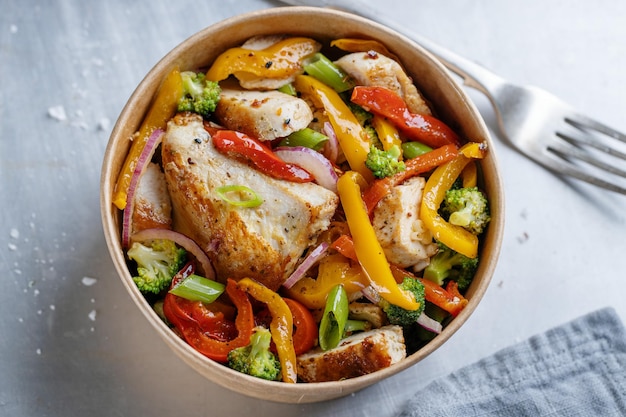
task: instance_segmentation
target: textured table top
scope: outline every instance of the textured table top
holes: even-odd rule
[[[151,328],[127,295],[108,256],[100,220],[98,188],[102,158],[112,126],[135,86],[165,53],[198,30],[234,14],[281,5],[265,0],[134,2],[115,0],[98,2],[71,0],[51,2],[1,0],[0,27],[0,266],[0,416],[95,416],[248,415],[289,416],[304,413],[310,416],[394,416],[414,391],[436,378],[537,333],[601,307],[613,306],[626,321],[624,253],[626,246],[626,197],[561,180],[513,151],[494,135],[506,190],[507,222],[500,262],[485,298],[466,324],[443,347],[409,370],[354,395],[321,404],[287,405],[251,399],[229,391],[204,379],[179,360]],[[423,35],[482,64],[509,79],[546,88],[583,111],[625,132],[624,114],[626,91],[626,3],[617,0],[583,1],[432,1],[370,0],[369,4]],[[469,92],[491,128],[496,127],[492,109],[481,93]]]

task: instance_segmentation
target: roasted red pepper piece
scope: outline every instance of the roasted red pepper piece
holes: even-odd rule
[[[308,351],[315,346],[318,336],[318,327],[312,314],[306,307],[297,301],[287,298],[283,298],[292,313],[294,326],[293,341],[294,349],[297,356]]]
[[[223,153],[237,157],[241,157],[248,160],[262,172],[274,178],[300,183],[311,182],[315,179],[311,174],[299,166],[287,163],[282,160],[273,153],[270,148],[264,145],[259,141],[247,135],[240,132],[229,130],[216,130],[212,135],[212,141],[217,150]]]
[[[318,336],[318,327],[312,314],[309,309],[299,302],[292,299],[283,297],[293,316],[293,324],[294,328],[293,335],[293,344],[294,350],[297,355],[307,352],[315,346]],[[270,311],[266,307],[257,313],[255,317],[256,324],[264,327],[269,328],[272,318]],[[272,351],[276,351],[275,345],[272,341]]]
[[[404,101],[398,94],[384,87],[372,86],[356,86],[353,91],[351,101],[365,108],[373,113],[388,119],[406,136],[412,139],[434,148],[449,144],[460,146],[460,140],[457,134],[449,127],[437,118],[427,115],[416,114],[409,111]]]
[[[211,309],[211,304],[207,305],[200,302],[192,302],[169,293],[165,297],[163,309],[167,320],[172,324],[187,343],[202,354],[216,361],[223,363],[227,362],[227,355],[233,349],[245,346],[249,343],[255,325],[252,306],[246,292],[239,288],[234,280],[228,279],[226,287],[226,292],[237,309],[237,315],[234,323],[226,319],[222,311],[215,311]]]

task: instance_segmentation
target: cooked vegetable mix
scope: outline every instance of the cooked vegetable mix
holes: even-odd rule
[[[379,41],[363,39],[335,39],[328,45],[307,37],[259,36],[221,54],[208,68],[175,68],[167,75],[131,146],[116,183],[112,202],[123,212],[122,238],[130,272],[138,288],[177,334],[202,355],[251,377],[290,383],[330,381],[360,376],[397,363],[433,338],[468,305],[464,293],[469,288],[480,261],[480,241],[490,221],[489,202],[479,183],[479,161],[489,152],[479,138],[463,138],[436,115],[392,53]]]

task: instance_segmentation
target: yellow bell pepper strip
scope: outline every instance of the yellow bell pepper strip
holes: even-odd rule
[[[278,355],[281,366],[282,381],[290,383],[297,383],[296,355],[293,343],[293,317],[288,305],[280,295],[261,284],[249,278],[242,278],[236,285],[257,300],[266,304],[272,316],[272,320],[270,324],[270,329],[272,336]]]
[[[368,181],[373,180],[373,173],[366,167],[365,162],[370,149],[369,140],[362,127],[347,105],[343,101],[337,92],[323,83],[310,76],[304,75],[297,75],[294,84],[297,91],[310,100],[318,107],[324,109],[334,130],[341,148],[351,169],[358,172]]]
[[[157,129],[161,129],[165,130],[167,122],[176,112],[178,102],[182,96],[183,92],[183,88],[182,79],[178,68],[174,68],[167,76],[163,82],[150,108],[141,125],[138,133],[132,143],[121,170],[116,183],[113,196],[113,202],[115,206],[122,210],[126,207],[127,194],[135,167],[142,151],[152,132]]]
[[[401,61],[396,56],[387,49],[385,45],[375,40],[367,39],[345,38],[342,38],[331,41],[330,46],[333,46],[347,52],[369,52],[371,51],[379,53],[393,59],[399,63]]]
[[[436,283],[416,276],[410,272],[391,263],[390,268],[395,280],[398,284],[402,282],[406,276],[417,279],[424,285],[425,293],[425,300],[441,308],[454,316],[458,315],[463,308],[468,304],[468,300],[459,293],[457,287],[455,291],[449,291]],[[350,236],[344,235],[334,241],[331,247],[350,259],[357,260],[354,248],[354,244]],[[456,288],[450,287],[451,290]]]
[[[470,161],[463,170],[461,174],[462,182],[464,188],[469,188],[477,186],[477,165],[475,161]]]
[[[316,278],[306,277],[301,278],[294,286],[289,289],[282,289],[288,296],[298,301],[311,310],[315,310],[324,308],[327,295],[334,286],[338,285],[342,285],[349,296],[360,291],[369,285],[369,281],[367,277],[364,273],[360,265],[353,263],[342,254],[331,254],[319,261],[318,270],[318,274]]]
[[[410,112],[403,98],[391,90],[384,87],[374,86],[358,86],[353,89],[351,97],[352,102],[375,114],[388,118],[408,138],[421,142],[433,148],[449,144],[460,145],[460,140],[457,134],[448,126],[440,120],[434,117]]]
[[[314,39],[300,37],[290,37],[274,44],[262,50],[255,50],[239,47],[229,49],[218,56],[205,75],[208,80],[219,82],[227,78],[232,74],[239,78],[246,78],[255,77],[276,79],[287,78],[302,71],[302,62],[304,58],[318,51],[320,46]]]
[[[402,149],[402,142],[398,131],[395,126],[386,119],[378,115],[374,115],[371,120],[371,123],[375,130],[382,144],[384,150],[387,151],[395,145]]]
[[[339,195],[354,243],[355,252],[359,261],[373,288],[377,291],[379,295],[390,303],[408,310],[416,310],[419,306],[414,297],[411,293],[402,291],[398,286],[391,272],[389,264],[378,241],[362,198],[360,185],[363,181],[359,174],[353,171],[348,171],[339,178],[337,185]]]
[[[439,207],[445,196],[446,191],[450,188],[466,166],[472,159],[464,155],[467,154],[483,157],[485,149],[480,143],[468,143],[461,148],[456,158],[436,168],[427,181],[424,190],[420,210],[420,217],[424,224],[431,232],[436,240],[440,241],[450,248],[470,258],[476,258],[478,254],[478,237],[459,226],[453,225],[443,219],[438,213]]]
[[[374,209],[380,200],[389,193],[394,186],[401,183],[407,179],[429,171],[455,158],[458,154],[456,146],[452,145],[446,145],[405,161],[405,171],[400,172],[392,176],[377,180],[372,183],[370,187],[363,192],[363,198],[369,214],[371,215]]]

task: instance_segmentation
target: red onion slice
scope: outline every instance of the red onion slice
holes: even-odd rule
[[[437,334],[441,333],[442,329],[442,324],[439,322],[429,317],[424,313],[422,313],[419,317],[417,321],[417,323],[426,329]]]
[[[307,256],[304,260],[289,277],[282,285],[287,289],[289,289],[302,278],[303,278],[306,272],[320,259],[324,256],[326,252],[329,247],[329,243],[323,242],[319,245],[312,251]]]
[[[335,132],[330,122],[325,122],[323,126],[323,132],[329,139],[324,147],[324,152],[327,158],[335,164],[339,155],[339,143]]]
[[[317,183],[323,187],[337,193],[337,183],[338,177],[331,162],[324,156],[318,152],[310,148],[299,146],[293,147],[278,147],[273,151],[279,158],[288,163],[294,164],[299,166],[307,171],[315,177]]]
[[[122,247],[127,248],[130,241],[130,235],[132,232],[132,216],[134,209],[134,197],[141,177],[145,171],[152,158],[156,149],[160,143],[164,133],[163,129],[155,129],[148,139],[141,153],[135,166],[128,189],[126,205],[123,213],[122,234]]]
[[[374,304],[378,304],[379,303],[381,298],[377,291],[371,286],[367,286],[361,290],[361,292],[365,298]]]
[[[204,251],[190,238],[178,232],[168,229],[152,228],[139,231],[131,236],[130,241],[135,242],[141,242],[159,239],[164,239],[171,240],[194,256],[199,263],[204,277],[215,281],[216,276],[215,271],[210,260]]]

